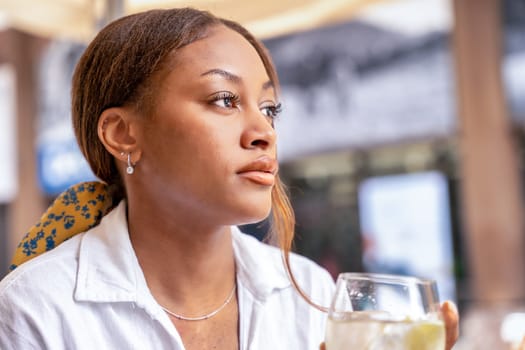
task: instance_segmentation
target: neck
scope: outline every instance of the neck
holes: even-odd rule
[[[184,215],[178,215],[179,211],[172,209],[169,213],[159,210],[159,206],[144,205],[142,201],[139,206],[133,200],[128,203],[128,225],[131,241],[149,288],[159,304],[182,314],[194,315],[215,307],[223,301],[229,294],[235,282],[235,262],[229,226],[215,226],[207,225],[200,220]]]

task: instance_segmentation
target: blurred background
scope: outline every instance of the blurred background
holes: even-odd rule
[[[281,175],[289,188],[297,219],[296,251],[310,257],[328,269],[335,278],[340,271],[366,271],[415,275],[437,279],[442,300],[451,299],[459,305],[461,317],[461,337],[455,349],[510,349],[513,342],[525,335],[525,249],[523,152],[525,145],[525,0],[275,0],[255,1],[231,0],[0,0],[0,277],[6,274],[13,251],[26,230],[36,222],[56,195],[73,183],[94,178],[78,150],[70,124],[70,79],[77,60],[98,28],[114,18],[148,8],[194,6],[240,22],[262,39],[272,54],[281,79],[284,110],[277,123]],[[243,228],[261,239],[267,226],[264,222]]]

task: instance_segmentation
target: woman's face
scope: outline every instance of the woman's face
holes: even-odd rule
[[[142,118],[139,139],[142,152],[134,175],[144,190],[144,195],[153,196],[161,206],[185,215],[189,218],[197,216],[202,222],[222,225],[241,224],[259,221],[267,216],[271,208],[271,194],[277,170],[276,155],[276,135],[273,126],[273,118],[277,111],[278,103],[274,88],[256,51],[240,34],[224,26],[217,26],[205,38],[192,43],[179,50],[170,64],[172,68],[156,87],[153,117]]]

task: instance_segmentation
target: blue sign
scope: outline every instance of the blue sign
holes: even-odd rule
[[[38,168],[39,182],[42,189],[47,195],[55,195],[60,193],[72,185],[79,182],[88,181],[96,179],[79,149],[75,139],[67,139],[63,140],[56,140],[41,143],[38,148]]]

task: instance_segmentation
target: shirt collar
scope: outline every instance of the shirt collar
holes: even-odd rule
[[[96,301],[103,302],[136,301],[137,297],[137,269],[140,270],[137,259],[130,241],[127,226],[125,201],[121,201],[119,205],[103,218],[99,225],[89,231],[82,239],[79,254],[79,266],[77,276],[77,283],[75,291],[75,299],[79,301]]]
[[[130,241],[127,223],[125,201],[121,201],[119,205],[103,218],[100,224],[83,236],[79,254],[79,263],[75,293],[75,300],[80,301],[105,302],[137,302],[140,294],[150,294],[143,274]],[[263,301],[275,290],[286,288],[291,286],[282,261],[281,251],[277,248],[264,245],[254,238],[243,233],[236,227],[232,226],[231,233],[237,269],[237,277],[257,300]]]
[[[274,291],[290,287],[291,283],[284,268],[282,253],[280,249],[263,244],[253,237],[243,233],[236,227],[232,225],[232,238],[237,270],[237,275],[240,280],[256,299],[263,301]]]

